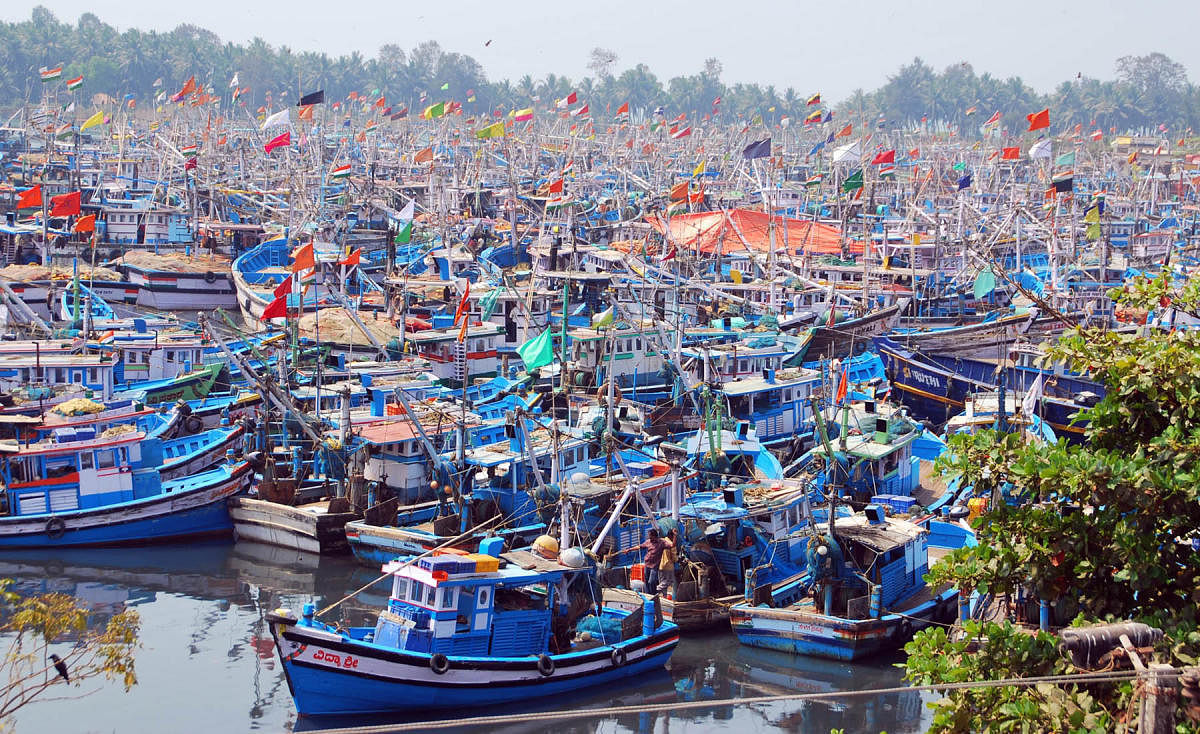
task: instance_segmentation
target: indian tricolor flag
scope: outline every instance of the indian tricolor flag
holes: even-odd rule
[[[198,147],[197,143],[192,145],[186,146],[180,148],[180,153],[188,158],[192,158],[198,156]]]
[[[61,78],[63,68],[61,64],[58,67],[52,68],[41,67],[39,71],[40,77],[43,83],[54,81]]]
[[[68,91],[73,91],[78,89],[82,87],[84,79],[83,74],[73,79],[67,80],[66,85]]]
[[[351,166],[349,163],[344,165],[335,167],[330,172],[331,178],[338,179],[344,179],[349,177],[351,173]]]

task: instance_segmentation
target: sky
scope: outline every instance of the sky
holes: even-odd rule
[[[102,1],[90,0],[42,0],[61,21],[74,23],[83,12],[93,12],[103,21],[120,29],[168,30],[187,22],[212,30],[225,40],[243,44],[258,35],[271,45],[338,55],[357,50],[369,59],[387,42],[408,50],[425,40],[436,40],[445,49],[475,57],[491,80],[555,74],[576,78],[586,75],[589,50],[599,45],[618,53],[618,71],[643,62],[665,83],[670,77],[697,73],[710,56],[721,60],[725,84],[744,82],[795,88],[799,95],[820,92],[829,100],[843,99],[859,87],[871,91],[917,55],[936,69],[963,62],[999,77],[1019,76],[1042,93],[1079,74],[1102,79],[1113,79],[1116,58],[1160,51],[1185,66],[1192,83],[1200,82],[1200,43],[1194,42],[1200,22],[1200,2],[1163,0],[1064,2],[1060,0],[1008,0],[983,4],[969,0],[835,0],[831,2],[739,0],[576,1],[413,0],[328,3],[309,0]],[[13,2],[0,7],[0,21],[27,20],[31,5]]]

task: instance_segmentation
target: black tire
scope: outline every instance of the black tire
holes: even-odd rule
[[[183,424],[186,431],[191,434],[195,434],[199,432],[203,429],[203,420],[195,415],[188,415],[184,420]]]
[[[898,640],[903,644],[912,639],[914,632],[912,623],[907,619],[903,619],[898,626]]]
[[[550,677],[555,671],[555,664],[552,658],[545,654],[543,654],[538,657],[537,668],[539,673],[544,677]]]
[[[610,659],[613,667],[621,667],[625,665],[627,661],[627,656],[625,650],[622,648],[614,648],[610,656]]]
[[[66,531],[66,527],[65,523],[61,518],[53,517],[48,520],[45,527],[45,531],[48,537],[52,539],[57,539],[62,537]]]
[[[443,653],[436,653],[431,656],[429,664],[432,671],[433,672],[438,675],[444,675],[450,668],[449,660]]]
[[[216,282],[217,278],[217,274],[212,271],[207,271],[204,276],[205,282],[211,284]]]

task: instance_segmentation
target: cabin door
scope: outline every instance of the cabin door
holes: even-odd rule
[[[488,630],[489,625],[489,618],[491,611],[493,601],[492,597],[493,589],[491,586],[484,585],[479,587],[476,592],[476,600],[475,611],[472,628],[476,632]]]
[[[159,380],[167,378],[166,369],[165,349],[154,349],[149,352],[149,372],[147,380]]]

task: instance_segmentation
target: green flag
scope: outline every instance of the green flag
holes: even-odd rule
[[[1075,155],[1074,151],[1061,154],[1056,158],[1055,165],[1058,166],[1074,166],[1075,162]]]
[[[551,364],[554,359],[551,329],[547,329],[538,336],[533,338],[519,346],[516,351],[523,360],[526,371],[531,371],[539,367]]]
[[[863,172],[861,168],[842,182],[842,192],[849,192],[863,188]]]
[[[500,292],[500,288],[493,288],[485,294],[480,301],[480,305],[482,310],[482,320],[488,320],[493,314]]]
[[[599,313],[592,316],[591,321],[592,328],[599,328],[611,325],[614,321],[614,313],[611,307]]]
[[[961,172],[964,171],[966,166],[964,162],[958,162],[953,165],[952,168],[955,171]]]
[[[441,85],[441,91],[445,91],[449,90],[449,83],[447,82],[448,83],[443,83],[443,85]]]
[[[1087,225],[1085,236],[1086,236],[1086,240],[1090,242],[1098,240],[1101,238],[1101,225],[1098,223],[1091,223]]]
[[[994,290],[996,283],[995,276],[990,269],[981,271],[977,276],[974,282],[973,289],[973,294],[976,300],[984,298]]]

